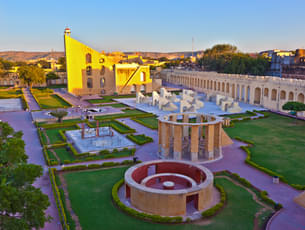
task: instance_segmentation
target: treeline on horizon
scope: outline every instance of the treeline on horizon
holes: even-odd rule
[[[244,53],[238,51],[236,46],[231,45],[227,44],[220,44],[214,46],[211,48],[204,51],[203,57],[198,60],[198,64],[206,70],[209,71],[215,71],[220,73],[237,74],[260,75],[264,75],[268,71],[270,63],[269,63],[268,59],[262,56],[252,57],[248,54]]]

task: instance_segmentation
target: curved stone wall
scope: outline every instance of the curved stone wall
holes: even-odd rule
[[[219,117],[211,115],[199,113],[173,113],[168,115],[160,116],[158,129],[159,135],[159,156],[164,159],[186,160],[197,161],[208,161],[218,159],[222,156],[222,147],[226,145],[233,144],[231,140],[226,134],[222,128],[223,119]]]
[[[134,166],[128,169],[125,174],[125,196],[130,199],[130,202],[132,206],[141,211],[153,214],[165,216],[172,216],[185,215],[187,212],[187,206],[193,206],[197,210],[201,210],[209,206],[213,199],[213,174],[206,168],[191,162],[167,160],[157,160],[155,161],[145,162]]]

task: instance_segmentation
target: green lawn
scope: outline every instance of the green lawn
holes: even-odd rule
[[[154,129],[158,129],[158,120],[155,116],[151,116],[149,117],[137,117],[133,119],[135,121],[149,128]]]
[[[56,94],[53,94],[53,90],[52,89],[44,88],[36,88],[31,90],[33,94],[36,98],[41,109],[45,109],[64,108],[71,107],[71,105],[66,101],[62,98]]]
[[[216,179],[216,182],[224,187],[228,197],[227,203],[223,210],[216,216],[212,218],[210,222],[205,225],[195,224],[197,223],[172,225],[160,224],[152,223],[140,220],[125,214],[114,205],[111,199],[111,191],[114,184],[123,177],[126,167],[91,171],[74,172],[63,174],[68,186],[69,198],[72,204],[72,208],[78,217],[83,230],[89,230],[97,229],[126,230],[177,230],[216,230],[231,229],[238,230],[253,229],[254,217],[255,213],[261,208],[252,198],[251,194],[244,189],[234,184],[229,180],[221,178]]]
[[[8,90],[0,90],[0,99],[12,98],[16,98],[21,96],[22,95],[22,91],[19,89],[10,89]]]
[[[111,104],[105,104],[97,105],[102,107],[105,106],[110,106],[114,108],[120,108],[129,107],[127,105],[119,103],[115,103]]]
[[[245,113],[229,114],[223,115],[223,117],[227,117],[232,119],[237,118],[243,118],[255,116],[255,113],[254,112],[246,111]]]
[[[281,174],[292,184],[298,184],[305,185],[304,179],[305,171],[304,163],[305,159],[305,122],[271,113],[268,118],[238,122],[235,123],[235,127],[229,128],[225,128],[225,130],[232,138],[238,136],[244,139],[253,141],[256,144],[250,148],[252,155],[252,160],[259,165]]]
[[[118,121],[114,120],[109,120],[111,121],[105,121],[99,122],[99,127],[111,127],[120,133],[126,134],[127,133],[133,133],[136,131],[127,125]],[[91,123],[92,127],[96,127],[96,122],[93,122]]]
[[[137,144],[142,145],[146,143],[153,142],[153,139],[152,138],[145,135],[144,134],[138,135],[128,134],[130,135],[125,136],[129,139]]]
[[[146,113],[136,109],[130,109],[128,108],[121,110],[125,113],[119,114],[106,115],[100,116],[95,116],[95,119],[98,120],[102,120],[113,119],[129,117],[134,117],[139,115],[146,114]]]
[[[59,164],[66,164],[68,163],[64,161],[69,161],[69,163],[78,162],[90,161],[97,160],[107,159],[111,158],[115,158],[131,156],[133,153],[131,149],[122,150],[115,153],[110,153],[98,155],[86,156],[79,157],[75,157],[71,151],[72,150],[67,150],[67,149],[64,145],[64,147],[53,148],[53,149],[60,160]],[[50,149],[46,150],[50,160],[50,161],[57,160],[56,158]]]
[[[48,137],[49,137],[50,143],[51,144],[61,143],[65,142],[62,138],[60,134],[59,135],[59,130],[63,130],[61,131],[68,130],[74,130],[79,128],[78,126],[74,125],[70,126],[58,128],[46,129],[45,130],[45,131]],[[44,139],[43,137],[44,141],[46,141],[45,137]],[[46,145],[46,142],[45,143]]]

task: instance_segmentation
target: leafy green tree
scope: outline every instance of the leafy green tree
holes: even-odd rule
[[[52,111],[50,114],[55,117],[58,118],[58,122],[62,122],[63,117],[67,116],[68,112],[64,110],[54,110],[56,111]]]
[[[38,60],[40,61],[36,62],[37,65],[42,68],[45,69],[51,68],[51,67],[50,63],[45,60]]]
[[[46,79],[49,86],[51,80],[55,80],[60,78],[59,77],[55,72],[50,72],[46,74]]]
[[[66,58],[64,57],[60,57],[58,60],[58,64],[60,64],[60,68],[59,71],[64,72],[66,72]]]
[[[44,70],[36,66],[32,66],[20,66],[18,70],[18,72],[19,78],[31,88],[33,84],[38,83],[44,83],[46,78],[45,75]]]
[[[35,180],[42,175],[42,167],[37,165],[27,163],[28,156],[25,153],[25,144],[22,138],[22,131],[16,132],[6,123],[0,122],[0,229],[7,230],[11,230],[22,229],[27,230],[43,228],[45,223],[51,219],[51,217],[45,215],[45,211],[50,204],[47,195],[43,194],[39,188],[36,188],[32,185]]]
[[[282,107],[283,110],[293,111],[297,117],[297,112],[305,111],[305,104],[300,102],[292,101],[285,103]]]

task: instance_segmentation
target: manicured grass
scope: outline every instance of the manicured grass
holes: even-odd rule
[[[89,161],[99,160],[113,158],[127,157],[133,155],[133,150],[131,149],[122,150],[117,152],[110,153],[108,152],[104,154],[96,155],[85,156],[77,157],[73,155],[73,153],[64,146],[64,147],[53,148],[53,149],[60,160],[59,164],[64,164],[80,162]],[[50,161],[52,161],[57,160],[53,153],[48,148],[47,153],[48,154]]]
[[[234,119],[235,118],[242,118],[251,117],[257,115],[253,112],[247,111],[245,113],[231,114],[223,115],[223,117],[226,117]]]
[[[41,109],[45,109],[64,108],[71,107],[71,105],[66,101],[62,98],[56,94],[53,94],[53,90],[52,89],[44,88],[35,88],[37,89],[32,89],[32,93],[37,101]]]
[[[304,163],[305,155],[304,156],[305,150],[305,122],[291,118],[271,113],[269,117],[262,119],[253,120],[238,122],[236,122],[234,127],[230,128],[224,128],[231,138],[238,136],[243,139],[252,141],[255,143],[253,147],[250,147],[251,153],[251,160],[259,165],[264,167],[284,176],[290,184],[298,184],[305,185],[304,179],[305,171]]]
[[[129,117],[134,117],[139,115],[146,114],[146,113],[136,109],[132,109],[126,108],[128,109],[121,110],[125,113],[119,114],[106,115],[100,116],[95,116],[95,119],[98,120],[104,120],[113,119]]]
[[[136,131],[127,125],[121,122],[115,120],[111,120],[109,121],[104,121],[99,123],[99,127],[111,127],[120,133],[126,134],[127,133],[133,133]],[[93,123],[90,123],[92,127],[96,127],[96,122],[91,122]]]
[[[129,107],[127,105],[119,103],[116,103],[112,104],[105,104],[97,105],[102,107],[105,106],[110,106],[114,108],[120,108]]]
[[[68,130],[73,130],[78,129],[78,126],[74,125],[72,126],[70,126],[59,128],[45,129],[45,131],[48,137],[49,137],[50,143],[51,144],[61,143],[65,142],[62,138],[60,134],[59,135],[59,130],[63,130],[61,131]]]
[[[88,99],[87,101],[90,103],[95,104],[102,103],[106,103],[113,102],[112,98],[113,99],[122,98],[132,98],[136,96],[134,95],[120,95],[116,96],[104,96],[100,99]]]
[[[153,139],[152,138],[145,135],[144,134],[138,135],[137,135],[130,134],[126,136],[127,138],[131,140],[137,144],[142,145],[146,143],[153,142]]]
[[[114,205],[111,199],[111,191],[114,184],[123,177],[126,167],[116,168],[92,171],[74,172],[63,174],[67,183],[68,191],[73,210],[78,217],[82,228],[88,230],[94,229],[129,230],[161,230],[165,229],[172,230],[198,230],[202,229],[213,230],[233,229],[236,230],[253,229],[254,219],[254,215],[261,207],[252,199],[252,195],[247,191],[224,178],[217,178],[215,182],[224,187],[228,197],[227,203],[223,210],[209,221],[203,225],[194,223],[187,224],[171,225],[153,223],[140,220],[125,214]]]
[[[140,124],[152,129],[158,129],[158,119],[154,116],[150,116],[152,117],[137,117],[133,118],[133,120],[139,123],[140,123]]]
[[[7,90],[0,90],[0,99],[15,98],[20,97],[22,95],[22,91],[19,89],[11,89]]]

